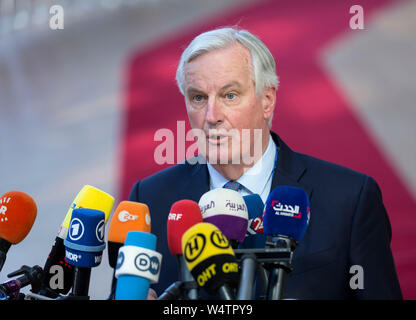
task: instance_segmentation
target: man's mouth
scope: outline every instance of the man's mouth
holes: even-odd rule
[[[229,136],[228,135],[218,134],[210,134],[212,135],[208,135],[207,138],[208,143],[217,145],[225,143],[227,141],[228,141]]]

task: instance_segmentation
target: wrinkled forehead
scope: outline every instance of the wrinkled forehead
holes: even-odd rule
[[[186,62],[184,70],[185,76],[185,87],[199,83],[215,82],[224,85],[224,83],[233,82],[238,82],[243,83],[254,79],[252,69],[251,54],[247,48],[240,44],[238,43],[226,47],[212,50],[208,52],[205,52],[193,58],[187,63]]]

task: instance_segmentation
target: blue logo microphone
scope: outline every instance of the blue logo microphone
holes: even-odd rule
[[[162,255],[155,251],[157,238],[156,236],[150,233],[137,231],[130,231],[127,235],[124,246],[119,249],[115,275],[117,279],[117,284],[116,289],[115,300],[146,300],[150,284],[158,282],[161,266]]]
[[[105,213],[99,210],[83,208],[73,209],[67,237],[64,241],[65,249],[65,258],[68,263],[76,267],[89,268],[95,267],[99,265],[102,259],[102,254],[106,245],[104,241],[105,229]]]
[[[248,212],[249,220],[248,226],[244,242],[239,245],[239,248],[264,248],[265,246],[266,238],[264,234],[263,226],[263,222],[264,204],[259,194],[249,194],[251,195],[242,196],[246,204]]]
[[[272,236],[283,236],[295,240],[296,242],[300,242],[306,231],[310,217],[310,202],[307,194],[303,189],[290,186],[278,186],[269,195],[265,205],[263,220],[264,233],[267,237]]]

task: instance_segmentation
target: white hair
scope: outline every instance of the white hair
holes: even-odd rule
[[[239,30],[230,27],[226,27],[205,32],[195,37],[182,54],[179,63],[176,74],[176,80],[180,91],[184,96],[185,92],[185,78],[184,69],[186,64],[201,55],[214,50],[225,48],[238,42],[249,50],[251,56],[252,68],[252,77],[255,85],[256,93],[259,97],[263,94],[264,88],[273,87],[277,90],[279,83],[278,77],[276,74],[276,68],[275,61],[269,50],[261,40],[246,30]],[[270,128],[273,114],[267,121]]]

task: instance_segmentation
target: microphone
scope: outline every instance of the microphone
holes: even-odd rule
[[[78,194],[74,200],[67,213],[63,222],[62,223],[58,232],[58,236],[63,239],[66,239],[68,230],[70,224],[72,212],[74,209],[81,208],[86,208],[98,210],[104,212],[105,216],[105,222],[107,222],[114,203],[114,198],[110,195],[103,191],[99,189],[89,185],[85,185]]]
[[[90,185],[85,185],[76,196],[69,209],[60,227],[54,243],[43,268],[44,272],[42,278],[41,295],[47,296],[52,298],[56,298],[61,294],[67,294],[72,287],[74,275],[74,270],[72,266],[65,261],[65,250],[64,241],[67,236],[69,225],[72,215],[73,210],[77,208],[86,208],[99,210],[105,213],[105,221],[107,221],[114,203],[114,198],[110,195]]]
[[[195,225],[185,232],[182,238],[182,248],[188,268],[200,287],[204,288],[207,293],[211,295],[219,295],[222,300],[232,300],[236,298],[233,289],[238,285],[239,275],[239,266],[229,241],[214,224],[203,222]]]
[[[156,236],[150,233],[137,231],[132,231],[127,234],[124,246],[120,248],[117,263],[115,275],[117,279],[116,291],[115,296],[115,300],[146,300],[150,285],[158,282],[161,266],[162,255],[155,251],[157,238]]]
[[[290,250],[292,256],[294,250],[306,231],[310,217],[310,205],[308,195],[303,189],[289,186],[277,186],[269,195],[266,202],[263,220],[264,233],[266,236],[266,246],[270,248],[280,248]],[[277,300],[282,298],[285,278],[287,273],[291,271],[290,261],[288,264],[283,264],[275,265],[270,277],[268,293],[269,299]]]
[[[229,240],[233,248],[237,248],[238,244],[243,242],[247,231],[248,223],[248,211],[243,197],[236,191],[230,189],[218,188],[209,191],[202,195],[199,201],[199,204],[204,222],[211,223],[218,227],[221,231]]]
[[[9,278],[14,276],[23,275],[16,279],[12,280],[0,285],[0,300],[21,300],[24,296],[24,294],[20,293],[20,289],[29,285],[32,287],[31,291],[35,293],[40,291],[40,285],[41,277],[43,272],[42,268],[37,265],[31,267],[24,265],[20,267],[20,269],[11,273],[7,275]]]
[[[239,248],[264,248],[266,240],[264,233],[263,226],[263,220],[264,204],[259,194],[249,194],[251,195],[242,196],[246,204],[248,212],[248,217],[249,221],[246,235],[244,241],[239,246]]]
[[[82,297],[89,300],[88,294],[91,270],[92,267],[96,267],[101,263],[103,251],[106,245],[104,241],[105,229],[105,213],[99,210],[83,208],[73,209],[67,237],[64,241],[65,249],[65,258],[68,263],[75,267],[74,273],[73,286],[71,296]]]
[[[182,236],[192,226],[203,221],[199,205],[194,201],[185,199],[176,202],[172,205],[168,216],[167,229],[167,234],[168,246],[171,254],[176,255],[179,269],[179,281],[187,284],[182,286],[185,292],[185,296],[189,299],[194,300],[198,299],[198,295],[197,286],[193,277],[187,267],[183,256],[182,245]],[[181,295],[182,291],[175,291]]]
[[[118,250],[123,246],[127,235],[129,231],[141,231],[150,233],[151,229],[151,219],[148,206],[142,203],[130,201],[121,201],[119,204],[114,213],[109,227],[108,238],[108,257],[110,266],[114,269],[110,296],[110,300],[114,299],[116,279],[115,276],[115,271],[117,263]]]
[[[0,271],[1,271],[5,262],[7,253],[12,244],[18,244],[28,235],[35,221],[37,213],[37,207],[35,202],[32,197],[21,191],[9,191],[0,198]]]

